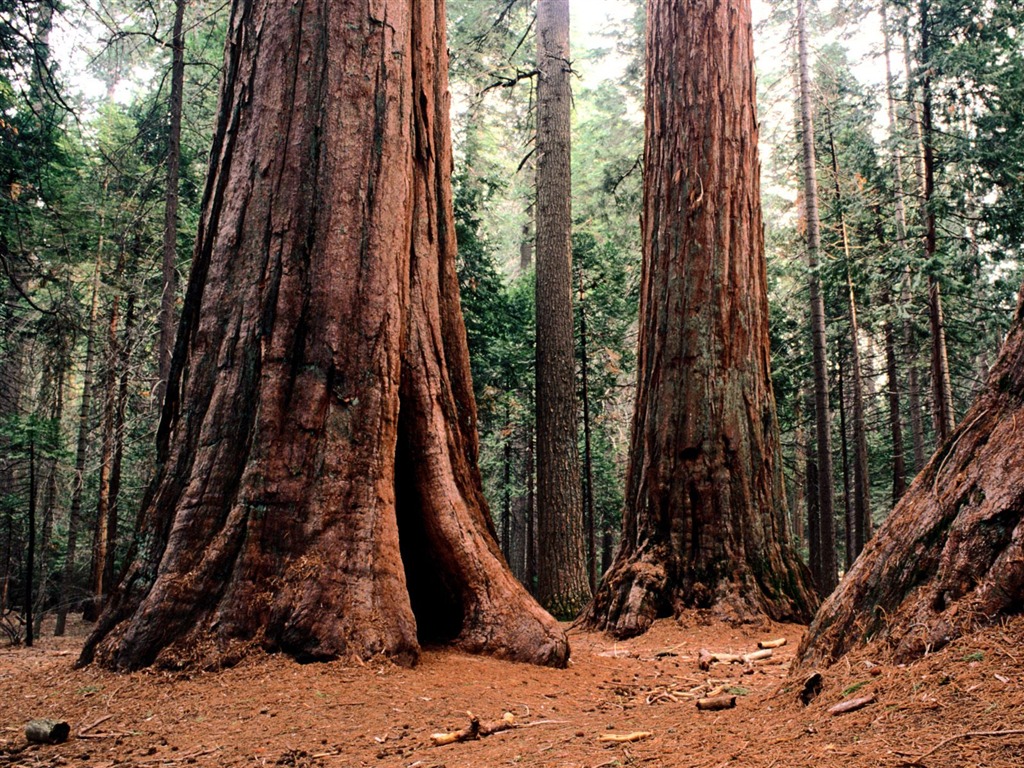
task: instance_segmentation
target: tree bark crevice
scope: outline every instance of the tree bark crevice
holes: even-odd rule
[[[391,4],[386,24],[375,22],[357,5],[308,0],[298,15],[278,0],[237,4],[232,17],[221,112],[200,230],[163,413],[157,476],[144,504],[141,545],[81,657],[118,668],[230,665],[251,648],[288,652],[302,661],[387,656],[402,664],[414,663],[424,642],[439,642],[515,660],[564,666],[569,654],[564,633],[512,577],[499,551],[476,467],[476,417],[454,265],[446,52],[443,2]],[[279,71],[295,71],[295,78],[281,82]]]

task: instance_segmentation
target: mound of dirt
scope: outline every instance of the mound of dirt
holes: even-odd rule
[[[620,643],[600,634],[571,630],[572,662],[567,670],[547,669],[438,650],[427,651],[416,669],[403,669],[388,663],[348,666],[338,663],[301,665],[284,656],[255,656],[222,673],[174,674],[147,671],[120,676],[97,668],[72,669],[83,636],[43,640],[37,648],[0,648],[0,766],[88,766],[92,768],[210,766],[473,768],[508,765],[607,768],[615,766],[766,767],[986,766],[1016,768],[1024,764],[1024,619],[1018,618],[967,637],[906,667],[887,664],[880,648],[861,649],[823,673],[819,694],[806,707],[798,699],[805,675],[789,675],[789,664],[804,628],[793,625],[727,626],[691,613],[679,621],[661,620],[645,635]],[[486,723],[513,714],[516,726],[478,740],[433,747],[430,735],[467,728],[470,712]],[[23,724],[43,716],[71,722],[72,739],[56,746],[26,745]],[[757,650],[758,641],[787,639],[765,659],[700,667],[701,650],[742,656]],[[735,698],[735,708],[699,712],[695,701],[710,694]],[[842,701],[873,696],[875,701],[850,714],[832,715],[828,710]],[[601,740],[611,735],[636,741]]]

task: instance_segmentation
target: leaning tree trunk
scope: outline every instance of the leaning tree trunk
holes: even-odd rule
[[[411,664],[425,641],[515,659],[561,666],[569,655],[565,634],[512,577],[498,549],[477,470],[476,416],[455,268],[444,2],[357,2],[255,0],[233,4],[219,117],[198,238],[158,438],[158,471],[145,503],[143,544],[85,648],[82,663],[94,657],[117,670],[155,664],[229,663],[251,647],[284,651],[306,660],[383,656]]]
[[[588,623],[623,637],[643,632],[656,617],[676,614],[688,607],[711,608],[724,618],[741,620],[766,615],[776,619],[806,617],[813,603],[804,568],[789,545],[774,396],[770,387],[766,269],[761,215],[750,3],[746,0],[714,4],[705,0],[650,0],[648,5],[646,131],[640,337],[638,375],[621,549],[587,613]]]
[[[1024,294],[1022,290],[1014,324],[984,390],[948,441],[944,442],[876,534],[843,582],[818,612],[798,652],[802,664],[828,664],[867,639],[881,639],[891,646],[896,657],[904,660],[944,645],[978,625],[1019,610],[1024,592],[1024,428],[1024,317]]]

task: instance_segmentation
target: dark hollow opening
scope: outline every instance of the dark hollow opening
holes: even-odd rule
[[[462,631],[464,620],[464,609],[462,597],[462,583],[451,557],[444,554],[449,548],[429,519],[425,519],[425,509],[418,491],[415,455],[411,447],[406,420],[400,417],[395,472],[396,513],[399,532],[400,550],[406,577],[411,605],[417,624],[418,641],[422,646],[443,645],[455,639]]]

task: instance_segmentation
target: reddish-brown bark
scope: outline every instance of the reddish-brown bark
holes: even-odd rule
[[[1019,426],[1024,423],[1024,303],[1018,303],[1015,322],[983,392],[949,439],[938,450],[876,534],[844,580],[819,611],[801,645],[799,657],[803,664],[828,664],[867,639],[885,639],[899,658],[908,658],[942,646],[981,623],[993,621],[1003,614],[1019,612],[1024,598],[1024,431]]]
[[[746,0],[651,0],[648,5],[648,70],[639,369],[621,549],[587,613],[589,623],[624,637],[644,631],[657,616],[670,615],[688,607],[712,608],[729,619],[807,617],[813,603],[804,568],[791,549],[786,529],[786,505],[778,455],[779,435],[769,374],[766,279],[760,198],[750,5]]]
[[[512,659],[563,665],[569,652],[564,633],[513,578],[498,550],[476,467],[476,420],[455,272],[444,1],[398,3],[255,0],[233,6],[220,111],[202,219],[159,434],[159,473],[146,501],[141,548],[82,655],[123,670],[155,663],[227,663],[253,645],[311,660],[382,655],[411,664],[422,642],[443,642]]]

